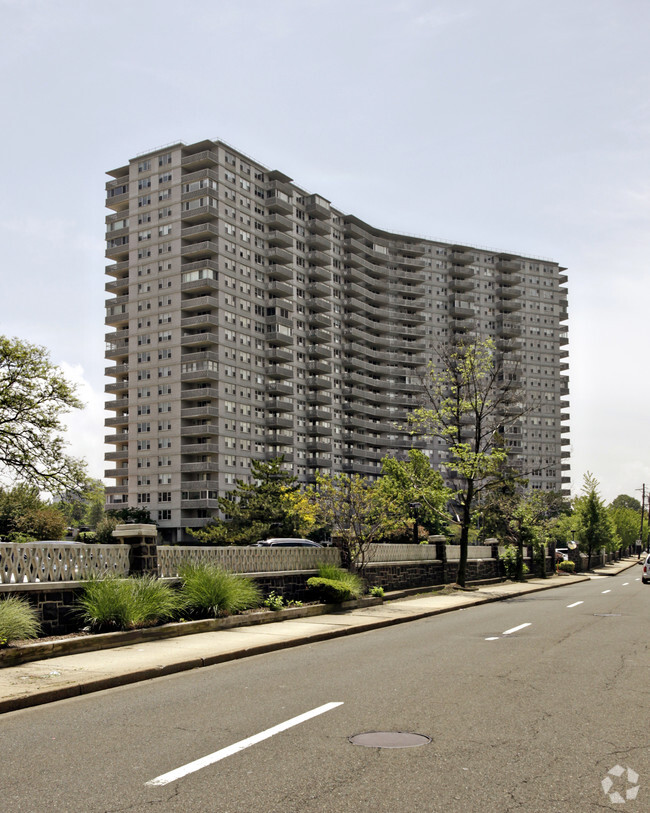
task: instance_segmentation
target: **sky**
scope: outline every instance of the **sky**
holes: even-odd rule
[[[650,387],[645,369],[650,248],[650,3],[645,0],[272,0],[0,0],[0,107],[2,114],[0,333],[48,347],[52,359],[77,386],[87,408],[68,417],[70,452],[87,459],[92,476],[103,476],[104,360],[104,259],[105,173],[141,153],[172,142],[220,138],[269,167],[281,169],[308,191],[321,194],[340,209],[389,230],[553,259],[568,268],[572,490],[579,492],[585,471],[594,473],[607,500],[650,484]]]

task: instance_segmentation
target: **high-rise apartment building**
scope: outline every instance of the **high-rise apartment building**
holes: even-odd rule
[[[221,141],[205,141],[190,145],[180,143],[142,155],[110,173],[107,189],[107,270],[107,348],[110,427],[107,477],[116,480],[107,490],[108,507],[146,506],[169,541],[182,541],[185,528],[202,527],[217,511],[217,498],[249,475],[251,460],[284,456],[285,464],[304,483],[323,470],[378,475],[382,456],[404,452],[415,442],[399,427],[417,400],[418,372],[434,354],[435,345],[468,335],[492,336],[505,364],[512,365],[537,406],[510,431],[508,442],[529,477],[531,489],[563,490],[568,482],[566,440],[567,351],[565,270],[552,261],[385,232],[333,207],[328,200],[297,187],[287,175],[260,165]],[[444,457],[444,448],[420,440],[437,463]]]

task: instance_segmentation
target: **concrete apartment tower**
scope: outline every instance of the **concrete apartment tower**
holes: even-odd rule
[[[285,173],[264,167],[221,141],[205,141],[189,145],[179,143],[147,153],[112,171],[107,186],[107,293],[106,307],[109,410],[108,471],[107,508],[146,506],[168,542],[184,541],[186,528],[202,527],[218,511],[217,498],[250,474],[250,460],[284,456],[285,466],[303,482],[313,481],[316,471],[351,472],[376,476],[383,455],[404,453],[412,444],[426,447],[437,464],[445,453],[432,442],[415,441],[397,427],[417,402],[418,372],[435,355],[434,346],[467,335],[492,336],[505,362],[517,367],[522,384],[538,405],[507,438],[535,490],[565,490],[568,483],[567,419],[567,278],[556,262],[386,232],[334,208],[328,200],[297,187]]]

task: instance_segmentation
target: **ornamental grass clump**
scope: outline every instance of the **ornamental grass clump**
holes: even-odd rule
[[[78,601],[79,615],[82,621],[97,631],[125,630],[151,626],[174,618],[183,606],[181,596],[167,583],[159,580],[152,576],[121,578],[114,575],[99,579],[91,579],[84,584],[83,592]]]
[[[360,576],[345,569],[329,564],[320,564],[318,567],[318,574],[320,578],[324,578],[342,582],[347,586],[353,598],[359,598],[365,593],[365,582]]]
[[[262,591],[254,581],[246,577],[235,574],[215,565],[192,564],[184,566],[179,574],[182,582],[181,594],[188,613],[200,618],[224,616],[259,606],[262,602]]]
[[[37,637],[41,629],[37,611],[26,599],[16,596],[10,596],[0,601],[0,647],[6,646],[11,642],[17,640],[32,639]]]

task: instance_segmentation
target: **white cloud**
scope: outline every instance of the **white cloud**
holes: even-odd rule
[[[76,385],[78,396],[85,406],[83,410],[75,410],[66,416],[64,421],[67,427],[65,438],[69,444],[69,453],[76,457],[84,458],[88,464],[88,472],[90,476],[99,479],[103,479],[104,463],[104,393],[93,388],[86,378],[82,366],[78,364],[74,365],[64,362],[59,365],[66,379]]]

